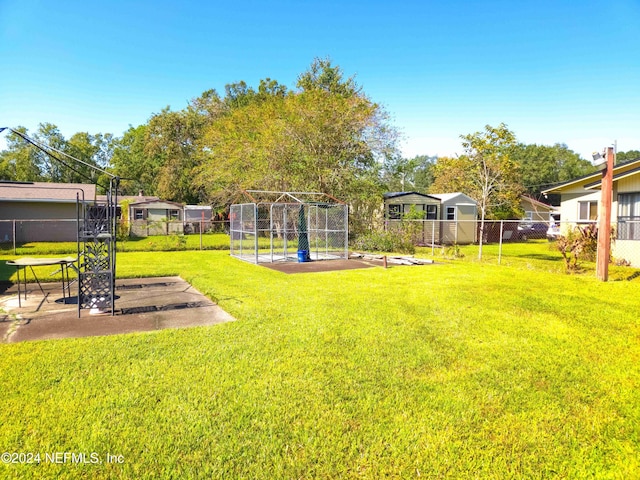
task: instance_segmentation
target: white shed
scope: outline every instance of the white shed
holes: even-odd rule
[[[441,203],[441,215],[440,219],[442,220],[440,241],[444,244],[464,244],[475,243],[477,240],[477,203],[470,197],[460,192],[455,192],[451,193],[431,193],[428,195],[439,199]]]

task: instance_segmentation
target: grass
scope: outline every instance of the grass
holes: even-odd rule
[[[0,345],[2,401],[0,412],[0,447],[9,452],[96,452],[104,461],[107,453],[124,456],[123,464],[75,465],[70,464],[0,465],[0,476],[19,478],[498,478],[638,478],[640,451],[640,344],[638,277],[631,281],[600,283],[590,276],[549,273],[546,267],[527,269],[464,260],[426,267],[400,267],[290,275],[234,260],[224,251],[130,252],[118,255],[118,276],[180,275],[236,317],[239,321],[213,327],[105,337]]]
[[[134,238],[129,238],[117,241],[118,252],[147,251],[200,250],[200,242],[201,238],[199,234],[191,234],[187,235],[164,235]],[[77,242],[29,242],[16,245],[16,256],[77,254]],[[202,250],[229,250],[229,235],[222,233],[208,233],[202,235]],[[0,247],[0,254],[13,255],[13,246],[4,242]]]
[[[431,258],[442,261],[449,261],[454,260],[464,262],[491,264],[514,267],[524,270],[538,270],[550,273],[567,273],[562,255],[558,250],[555,242],[549,242],[545,240],[530,240],[526,242],[503,243],[501,253],[499,244],[483,244],[482,260],[478,260],[478,245],[463,245],[456,247],[447,247],[433,250],[429,247],[418,247],[416,254],[420,256]],[[618,281],[634,278],[640,273],[640,269],[609,264],[609,280]],[[595,276],[596,267],[594,262],[580,261],[578,275]],[[459,256],[455,256],[456,250]]]

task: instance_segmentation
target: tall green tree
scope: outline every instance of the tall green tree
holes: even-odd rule
[[[148,159],[147,163],[158,165],[155,192],[160,196],[166,199],[186,203],[199,203],[204,199],[201,190],[194,181],[195,169],[198,164],[198,150],[205,127],[228,113],[230,107],[223,102],[214,90],[208,90],[198,98],[191,101],[185,110],[171,111],[168,107],[151,117],[146,127],[144,143],[144,154]],[[234,108],[240,108],[244,101],[239,101]]]
[[[121,177],[120,192],[125,195],[136,195],[141,192],[147,195],[156,195],[158,176],[161,165],[159,157],[150,156],[145,153],[146,125],[141,125],[137,127],[131,127],[119,138],[114,141],[113,153],[111,161],[111,172]]]
[[[6,132],[7,149],[0,152],[0,175],[3,180],[18,181],[44,181],[43,173],[40,168],[40,159],[36,154],[36,149],[19,135],[13,132]],[[28,130],[24,127],[18,127],[14,129],[23,134],[28,136]]]
[[[630,150],[626,152],[617,152],[616,155],[616,161],[619,163],[625,162],[638,159],[640,158],[640,151],[638,150]]]
[[[309,68],[298,77],[297,87],[303,91],[322,90],[329,93],[348,97],[362,95],[362,89],[357,84],[354,77],[345,78],[341,68],[336,65],[332,65],[330,58],[321,59],[316,57]]]
[[[456,159],[439,161],[436,168],[435,179],[432,189],[443,192],[452,191],[461,191],[475,200],[478,206],[480,219],[479,259],[482,255],[482,248],[486,219],[491,218],[497,219],[519,217],[521,213],[520,206],[520,196],[523,190],[520,180],[520,173],[518,167],[509,154],[516,144],[515,135],[503,123],[497,127],[486,125],[483,131],[461,136],[464,155]]]
[[[589,161],[583,159],[564,144],[557,144],[550,146],[533,144],[529,145],[519,143],[513,147],[510,153],[513,160],[519,167],[523,185],[527,193],[536,198],[540,198],[541,191],[551,185],[573,179],[589,173],[593,171],[593,167]]]
[[[410,191],[426,192],[430,187],[433,182],[434,178],[433,172],[437,157],[432,157],[425,155],[419,155],[410,159],[397,156],[386,159],[384,163],[383,172],[383,180],[385,187],[388,191]]]
[[[201,147],[197,183],[213,203],[234,201],[244,189],[288,191],[296,190],[325,192],[350,203],[357,213],[351,218],[365,217],[372,215],[374,201],[378,206],[383,188],[379,176],[380,160],[396,150],[393,130],[386,122],[383,110],[363,95],[356,94],[357,89],[347,80],[348,86],[342,89],[339,69],[328,64],[323,65],[333,73],[324,75],[314,62],[308,75],[302,74],[304,87],[296,92],[273,94],[260,101],[252,101],[231,110],[206,128]]]
[[[55,156],[55,158],[41,150],[36,149],[35,154],[39,168],[42,173],[45,180],[52,182],[64,182],[66,172],[70,169],[65,165],[66,161],[59,159],[60,154],[56,152],[64,152],[67,142],[57,126],[53,124],[45,122],[46,123],[40,123],[36,132],[32,137],[36,140]]]

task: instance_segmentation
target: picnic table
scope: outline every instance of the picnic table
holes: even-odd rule
[[[29,268],[45,299],[48,303],[47,295],[45,293],[33,268],[35,266],[59,266],[62,274],[62,286],[63,298],[71,297],[70,288],[69,271],[69,267],[74,268],[74,263],[78,261],[78,257],[73,256],[58,258],[47,258],[25,257],[14,260],[6,261],[6,265],[15,266],[18,279],[18,293],[19,307],[21,307],[21,277],[20,272],[23,271],[22,280],[24,283],[24,297],[27,301],[27,268]]]

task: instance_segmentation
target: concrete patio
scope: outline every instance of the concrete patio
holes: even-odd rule
[[[2,343],[118,334],[166,329],[213,325],[234,320],[231,316],[181,278],[177,277],[155,277],[156,278],[120,279],[116,281],[115,315],[107,314],[91,315],[89,310],[82,310],[80,319],[77,314],[77,297],[63,298],[60,283],[42,283],[44,296],[37,284],[29,284],[27,299],[21,298],[22,308],[18,306],[18,285],[12,285],[0,294],[0,339]]]

